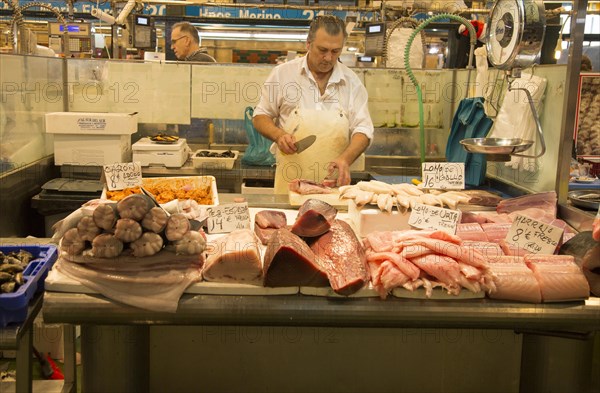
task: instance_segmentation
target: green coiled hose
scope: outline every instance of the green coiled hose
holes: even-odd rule
[[[429,23],[441,19],[451,19],[464,24],[469,32],[470,40],[470,45],[469,62],[467,68],[472,69],[473,54],[477,38],[475,29],[468,19],[452,14],[439,14],[424,20],[413,32],[409,38],[405,47],[404,60],[406,71],[411,81],[416,88],[419,107],[420,142],[420,157],[421,163],[425,163],[425,143],[424,120],[424,114],[422,96],[422,92],[417,80],[412,71],[409,62],[410,49],[415,38]]]

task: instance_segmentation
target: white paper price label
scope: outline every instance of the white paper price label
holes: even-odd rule
[[[117,163],[103,166],[103,174],[108,190],[123,190],[123,189],[142,185],[142,171],[140,162],[134,162],[130,163]]]
[[[525,215],[517,215],[505,239],[506,243],[514,244],[530,253],[537,254],[553,254],[555,251],[563,235],[563,229],[538,221]]]
[[[422,174],[423,188],[430,189],[459,189],[461,190],[465,188],[465,168],[464,163],[443,163],[430,162],[422,164]]]
[[[457,225],[460,221],[461,217],[461,212],[459,211],[421,204],[416,204],[412,209],[408,222],[408,224],[414,227],[427,230],[441,230],[455,235]]]
[[[207,212],[208,216],[207,221],[207,233],[228,233],[238,229],[250,229],[250,217],[247,203],[234,203],[208,207]]]

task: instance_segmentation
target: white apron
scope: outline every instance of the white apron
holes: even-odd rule
[[[275,194],[288,194],[288,182],[297,179],[304,179],[318,182],[322,182],[328,174],[328,165],[344,151],[349,144],[349,122],[347,116],[340,107],[335,110],[320,110],[296,108],[290,117],[286,125],[286,130],[295,130],[294,134],[296,142],[310,135],[315,135],[316,139],[312,146],[300,153],[284,154],[277,148],[275,154],[277,163],[276,168],[274,188]]]

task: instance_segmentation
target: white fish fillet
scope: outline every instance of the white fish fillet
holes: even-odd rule
[[[567,255],[551,255],[527,254],[524,258],[526,264],[534,273],[535,277],[539,283],[543,301],[562,301],[582,299],[588,299],[590,291],[589,285],[581,269],[575,262],[573,256]]]
[[[208,244],[209,254],[201,274],[206,281],[229,282],[262,285],[262,262],[259,249],[259,241],[254,232],[248,229],[243,229],[234,231],[229,234],[216,239],[213,244]]]

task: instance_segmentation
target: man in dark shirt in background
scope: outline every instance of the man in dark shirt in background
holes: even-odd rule
[[[206,53],[200,48],[198,32],[194,26],[187,22],[180,22],[173,25],[171,33],[171,48],[174,52],[178,60],[201,62],[217,62],[214,58]]]

